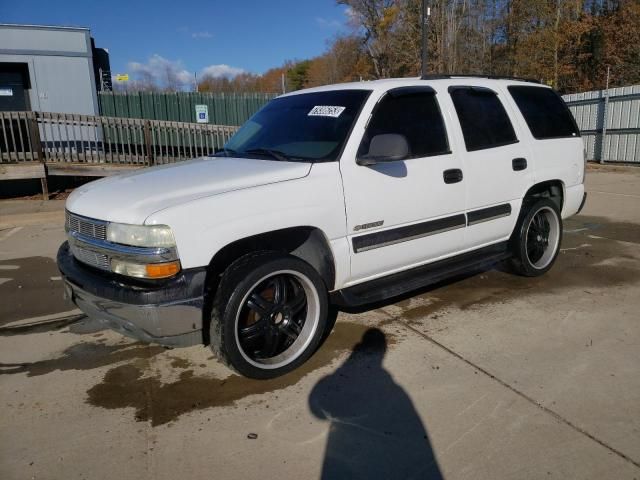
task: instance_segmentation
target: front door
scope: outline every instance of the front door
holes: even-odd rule
[[[461,248],[464,236],[465,218],[465,188],[460,173],[462,169],[461,158],[451,151],[446,128],[435,91],[427,86],[395,88],[385,93],[378,101],[366,125],[359,122],[352,135],[352,139],[341,160],[341,169],[345,194],[348,236],[351,253],[351,276],[347,284],[353,284],[429,262],[456,252]],[[357,158],[367,156],[373,137],[389,134],[403,135],[409,143],[409,153],[405,159],[367,166],[357,165]],[[364,119],[369,117],[365,110]]]

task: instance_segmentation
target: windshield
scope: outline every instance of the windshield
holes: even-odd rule
[[[349,133],[370,91],[366,90],[338,90],[323,92],[300,94],[274,99],[245,123],[216,156],[235,156],[252,157],[291,161],[333,161],[337,160]]]

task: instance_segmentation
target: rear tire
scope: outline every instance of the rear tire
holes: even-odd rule
[[[296,368],[306,361],[318,347],[326,330],[328,311],[328,294],[322,278],[309,264],[294,256],[273,252],[257,252],[243,256],[232,264],[223,274],[213,301],[210,329],[211,348],[223,362],[244,376],[257,379],[275,378]]]
[[[511,260],[511,267],[514,272],[520,275],[531,277],[539,276],[547,272],[553,265],[559,252],[562,238],[562,220],[557,205],[549,199],[541,199],[530,205],[524,212],[519,220],[511,240],[511,247],[513,256]]]

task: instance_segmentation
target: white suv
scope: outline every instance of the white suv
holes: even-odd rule
[[[583,143],[574,120],[560,97],[550,88],[523,80],[454,76],[396,79],[335,85],[295,92],[275,99],[252,117],[218,154],[178,164],[160,166],[91,183],[76,190],[67,200],[67,241],[59,250],[58,261],[68,294],[80,309],[126,334],[147,341],[176,346],[209,343],[220,359],[247,377],[271,378],[296,368],[313,354],[327,331],[330,305],[369,305],[465,271],[484,269],[508,259],[517,273],[528,276],[541,275],[551,267],[559,251],[562,234],[562,219],[578,213],[585,201]]]

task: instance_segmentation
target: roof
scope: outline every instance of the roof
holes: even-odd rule
[[[359,89],[377,91],[375,90],[385,91],[393,88],[411,86],[439,86],[445,88],[451,86],[460,85],[479,86],[490,87],[497,84],[504,85],[521,85],[536,86],[542,88],[551,88],[536,81],[531,80],[507,77],[494,77],[477,75],[436,75],[423,78],[419,77],[401,78],[393,78],[334,84],[300,90],[286,94],[287,95],[294,95],[298,94],[337,90]]]
[[[44,25],[24,24],[20,24],[0,23],[0,28],[4,27],[15,28],[35,29],[54,30],[59,30],[82,31],[88,31],[91,30],[87,27],[68,26],[50,25]]]

